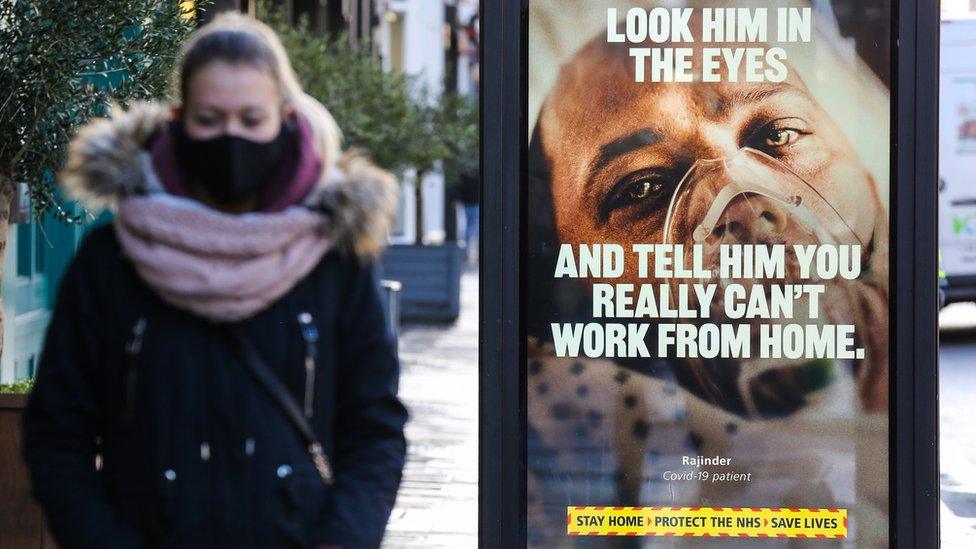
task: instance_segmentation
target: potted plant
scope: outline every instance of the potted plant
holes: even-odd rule
[[[54,175],[62,168],[68,143],[76,127],[92,116],[106,113],[109,103],[161,97],[167,93],[172,64],[180,44],[193,26],[192,14],[178,3],[165,0],[106,0],[98,2],[67,0],[56,3],[17,1],[0,2],[0,228],[0,261],[6,248],[12,210],[12,198],[25,188],[36,222],[47,216],[68,224],[81,222],[73,207],[62,204],[56,196]],[[43,515],[31,498],[28,475],[21,456],[20,422],[33,379],[0,386],[0,534],[4,547],[54,547],[45,531]],[[2,350],[3,319],[0,311],[0,354]],[[57,251],[71,255],[74,249]]]
[[[0,531],[5,541],[12,547],[48,547],[53,545],[45,528],[43,515],[39,507],[34,503],[30,490],[29,476],[22,459],[21,436],[20,430],[21,418],[33,380],[31,377],[16,383],[0,385],[0,473],[0,519]]]
[[[460,299],[460,278],[463,266],[462,252],[455,242],[436,245],[424,242],[422,186],[425,176],[433,171],[457,169],[459,157],[469,162],[477,159],[477,110],[469,100],[455,96],[431,97],[412,76],[386,71],[367,44],[352,44],[345,35],[332,36],[315,34],[304,17],[293,24],[286,21],[281,10],[258,4],[257,14],[280,35],[306,91],[329,108],[343,132],[345,145],[365,151],[376,164],[410,182],[415,198],[414,244],[390,246],[382,259],[383,276],[401,281],[400,314],[404,320],[453,321],[458,316]]]
[[[415,196],[415,243],[411,245],[393,245],[384,256],[384,271],[403,282],[403,308],[405,319],[435,321],[455,321],[460,311],[460,280],[463,269],[463,251],[454,240],[436,246],[424,242],[422,184],[424,175],[434,169],[442,170],[447,185],[457,182],[460,174],[478,163],[478,114],[476,104],[468,98],[452,94],[445,94],[435,103],[428,103],[423,95],[417,105],[417,113],[413,120],[416,138],[403,152],[404,160],[414,167],[416,174],[413,185]]]

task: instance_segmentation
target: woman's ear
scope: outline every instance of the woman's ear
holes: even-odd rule
[[[171,116],[173,120],[181,120],[182,118],[182,108],[178,107],[172,107],[171,110]]]

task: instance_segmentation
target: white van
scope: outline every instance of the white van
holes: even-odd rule
[[[947,303],[955,301],[976,301],[976,19],[944,19],[941,26],[939,164],[939,204],[940,278]]]

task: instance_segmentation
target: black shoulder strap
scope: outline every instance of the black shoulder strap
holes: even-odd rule
[[[242,362],[260,385],[269,394],[296,429],[304,441],[315,465],[323,481],[327,484],[332,484],[332,472],[322,446],[315,435],[314,430],[303,414],[299,405],[287,388],[265,364],[251,343],[240,331],[237,327],[226,325],[223,329],[232,350]]]

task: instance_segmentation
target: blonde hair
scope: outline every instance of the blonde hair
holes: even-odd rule
[[[341,152],[341,132],[333,117],[326,107],[303,90],[279,37],[269,26],[252,17],[235,12],[226,12],[219,15],[211,22],[199,28],[182,48],[175,81],[176,94],[180,102],[185,102],[189,81],[195,71],[212,62],[221,61],[262,65],[269,69],[277,83],[284,102],[292,107],[311,127],[315,146],[323,165],[323,173],[340,160]]]

